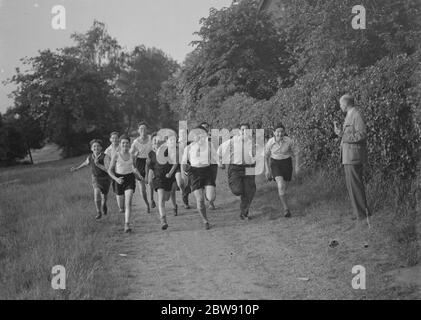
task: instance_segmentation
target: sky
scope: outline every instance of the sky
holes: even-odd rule
[[[39,50],[49,49],[53,50],[67,46],[72,45],[71,34],[75,32],[84,33],[91,27],[95,19],[105,23],[109,34],[116,39],[123,48],[130,50],[137,45],[160,48],[171,57],[181,63],[192,48],[189,43],[197,38],[192,34],[200,29],[199,20],[203,17],[207,17],[211,7],[219,9],[230,5],[233,0],[0,0],[0,113],[5,112],[8,107],[13,105],[13,101],[6,96],[15,88],[10,85],[4,85],[3,81],[15,74],[15,67],[22,67],[20,58],[36,56]],[[66,30],[55,30],[52,26],[52,19],[57,14],[52,13],[52,8],[60,4],[65,8]]]

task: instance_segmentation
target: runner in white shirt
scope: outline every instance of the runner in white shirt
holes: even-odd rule
[[[111,143],[109,147],[106,149],[104,153],[106,156],[104,160],[105,166],[108,171],[109,165],[110,167],[111,160],[115,154],[119,151],[119,133],[117,132],[112,132],[110,135],[110,139],[109,139]],[[113,191],[116,195],[117,203],[119,210],[120,213],[124,213],[124,199],[122,200],[120,199],[122,198],[117,195],[116,188],[116,183],[113,179],[112,181],[112,185]]]
[[[210,163],[211,169],[212,175],[211,175],[213,183],[214,183],[216,187],[216,181],[218,170],[218,164],[216,158],[214,162],[213,160],[211,164]],[[199,126],[203,127],[206,130],[208,134],[208,140],[211,144],[213,142],[211,138],[211,129],[209,123],[205,122],[202,122]],[[218,209],[216,208],[214,203],[216,198],[216,191],[212,199],[208,199],[206,196],[205,198],[209,203],[209,208],[210,210],[214,210]],[[216,149],[217,149],[219,145],[215,146],[216,145],[212,146]]]
[[[247,168],[255,168],[255,159],[253,156],[253,141],[251,135],[246,134],[246,130],[251,128],[248,123],[243,123],[239,125],[240,130],[238,134],[221,144],[217,151],[218,157],[218,164],[221,169],[225,169],[225,164],[229,163],[228,170],[228,182],[230,189],[234,195],[241,197],[240,208],[240,218],[243,219],[249,220],[249,210],[256,191],[255,176],[246,174]]]
[[[130,138],[124,134],[120,138],[120,150],[114,154],[107,172],[116,184],[116,193],[125,203],[125,219],[124,232],[131,232],[130,223],[133,195],[136,188],[136,180],[135,175],[140,175],[134,164],[134,156],[129,152],[130,148]]]
[[[191,134],[193,138],[193,142],[185,148],[181,164],[181,176],[186,178],[187,163],[189,160],[190,164],[189,173],[191,189],[195,196],[197,204],[197,208],[203,220],[204,225],[207,230],[210,228],[206,213],[205,198],[205,194],[207,199],[214,199],[215,191],[215,183],[212,178],[212,174],[210,156],[210,152],[212,152],[212,144],[209,143],[208,139],[208,135],[206,131],[203,127],[199,126],[192,131]]]
[[[284,217],[290,217],[291,213],[287,204],[285,196],[288,182],[291,181],[293,170],[293,163],[292,158],[295,157],[295,173],[298,174],[299,170],[299,150],[294,140],[287,136],[285,128],[282,124],[278,124],[275,128],[274,135],[267,143],[265,149],[266,171],[266,178],[270,181],[274,178],[277,184],[279,197],[284,210]]]
[[[145,123],[141,122],[138,126],[139,137],[134,140],[131,146],[130,151],[135,157],[135,166],[141,175],[136,177],[139,182],[140,192],[145,203],[147,207],[147,212],[150,213],[150,205],[147,197],[146,184],[149,184],[145,180],[146,174],[145,170],[146,162],[149,153],[152,149],[152,143],[151,136],[147,135],[147,127]],[[153,186],[149,185],[152,209],[156,207],[153,196]]]

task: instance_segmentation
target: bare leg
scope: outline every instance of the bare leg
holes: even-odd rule
[[[102,193],[101,194],[101,203],[102,213],[105,215],[107,215],[108,211],[107,204],[107,195]]]
[[[160,216],[161,223],[161,227],[163,230],[167,229],[168,225],[166,219],[165,203],[167,200],[167,196],[168,198],[167,192],[163,189],[161,188],[157,190],[158,196],[158,208]]]
[[[150,199],[151,207],[153,208],[157,207],[156,206],[154,199],[154,190],[153,181],[154,175],[153,170],[149,169],[148,180],[149,189],[150,193]]]
[[[170,197],[173,207],[175,217],[176,216],[178,215],[178,207],[176,201],[176,194],[177,184],[173,182],[172,189],[170,192]]]
[[[206,213],[205,198],[204,190],[202,189],[198,189],[200,190],[195,190],[194,193],[196,200],[198,211],[201,216],[206,229],[209,229],[209,224]]]
[[[101,193],[100,189],[96,188],[94,188],[94,200],[97,213],[96,219],[100,219],[102,215],[102,206]]]
[[[133,194],[133,190],[130,189],[125,191],[125,232],[129,232],[131,231],[130,224],[131,210]]]
[[[177,185],[181,191],[185,188],[183,179],[182,178],[181,174],[180,172],[176,172],[175,174],[176,182]]]
[[[125,209],[125,196],[123,195],[119,196],[118,194],[116,197],[117,198],[117,202],[119,210],[120,213],[124,213]]]
[[[146,186],[144,181],[139,181],[140,191],[140,192],[145,203],[147,207],[147,212],[150,213],[150,206],[148,201],[147,196]]]
[[[208,185],[210,186],[205,186],[206,196],[206,197],[208,200],[210,205],[210,209],[214,210],[215,208],[214,203],[216,196],[215,188],[216,187]]]
[[[286,194],[287,182],[283,179],[284,178],[280,176],[275,178],[276,182],[277,182],[279,198],[280,198],[281,204],[283,207],[286,216],[289,216],[289,209],[286,198]]]

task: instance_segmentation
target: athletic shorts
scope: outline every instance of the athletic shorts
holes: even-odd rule
[[[135,162],[135,166],[136,168],[139,172],[142,177],[145,178],[145,174],[146,158],[136,158]]]
[[[104,177],[100,177],[92,176],[92,185],[95,190],[96,188],[100,190],[102,194],[106,195],[108,194],[111,182],[110,177],[108,176]]]
[[[210,165],[211,169],[211,178],[214,186],[215,184],[216,186],[216,181],[218,170],[218,165],[216,164],[212,164]]]
[[[292,163],[292,159],[290,156],[289,158],[280,160],[278,160],[271,158],[271,168],[272,174],[274,178],[278,177],[282,177],[286,181],[291,181],[293,168]]]
[[[175,178],[171,177],[172,178],[168,178],[164,176],[155,176],[153,180],[153,186],[155,191],[157,191],[159,189],[163,189],[168,192],[171,191],[173,183],[175,182]]]
[[[114,182],[114,186],[113,187],[116,194],[120,196],[125,194],[126,189],[127,190],[133,190],[133,192],[135,192],[136,186],[136,179],[134,173],[132,173],[124,175],[118,174],[116,172],[115,176],[119,178],[123,178],[123,184],[118,184],[115,180]]]
[[[190,184],[191,190],[192,192],[196,190],[202,189],[206,186],[215,186],[215,182],[213,181],[213,177],[212,170],[210,166],[205,166],[207,167],[191,167],[191,169],[189,175]]]

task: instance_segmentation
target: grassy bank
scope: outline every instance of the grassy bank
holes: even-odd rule
[[[73,174],[68,171],[72,163],[81,162],[82,158],[53,162],[34,166],[4,170],[0,172],[0,299],[86,299],[119,298],[123,285],[115,281],[112,268],[109,264],[109,254],[106,243],[107,236],[114,224],[110,219],[98,222],[93,219],[94,213],[89,169]],[[67,288],[64,292],[51,289],[52,267],[56,265],[65,265],[67,277]],[[115,201],[110,201],[110,211],[115,213]]]
[[[295,251],[313,277],[323,275],[327,277],[321,284],[349,290],[335,292],[335,298],[376,299],[397,299],[420,298],[416,288],[412,283],[404,284],[395,283],[393,271],[411,267],[419,262],[415,217],[417,212],[401,207],[396,207],[394,189],[390,183],[382,183],[373,179],[366,188],[370,206],[375,209],[371,222],[372,226],[368,248],[362,248],[363,241],[354,227],[342,171],[328,173],[324,172],[307,173],[294,179],[288,191],[293,218],[288,220],[279,218],[279,205],[274,184],[265,182],[263,176],[258,177],[258,190],[252,206],[254,219],[251,225],[244,224],[227,212],[236,212],[237,204],[224,202],[222,192],[231,195],[226,185],[226,172],[221,170],[218,179],[217,203],[222,209],[211,216],[224,227],[214,229],[224,237],[232,236],[234,240],[227,242],[237,244],[236,250],[243,253],[248,266],[254,266],[252,257],[269,244],[275,248],[288,248]],[[89,169],[72,174],[68,171],[72,164],[82,161],[84,157],[31,166],[0,170],[0,299],[117,299],[127,297],[131,270],[125,275],[117,252],[118,244],[126,241],[122,234],[122,216],[117,214],[115,200],[110,193],[109,206],[110,215],[100,221],[93,220],[95,216]],[[367,292],[360,292],[350,289],[351,267],[358,264],[364,265],[367,269],[368,278]],[[56,291],[51,288],[51,268],[56,265],[64,265],[67,273],[67,291]],[[243,245],[233,234],[246,234],[251,228],[256,230],[253,246]],[[261,265],[256,262],[253,272],[262,269],[261,278],[279,272],[277,265]],[[129,238],[135,242],[125,251],[136,252],[144,249],[144,243],[133,240],[136,235],[142,239],[142,231]],[[321,292],[320,298],[329,297],[315,282],[309,289],[307,297],[315,297],[310,291]],[[142,221],[148,218],[136,213],[133,219],[139,230],[145,227]],[[150,255],[159,258],[155,250],[167,250],[166,244],[161,248],[150,245]],[[338,247],[331,249],[328,245],[333,238],[339,242]],[[197,219],[192,210],[193,221],[187,221],[187,231]],[[186,232],[175,232],[172,236],[188,236]],[[260,242],[262,246],[255,253],[252,249]],[[304,298],[303,292],[290,297]],[[284,230],[285,234],[278,234],[278,230]],[[265,258],[272,262],[271,254]],[[297,291],[296,285],[290,287]],[[160,242],[163,236],[159,233]]]

